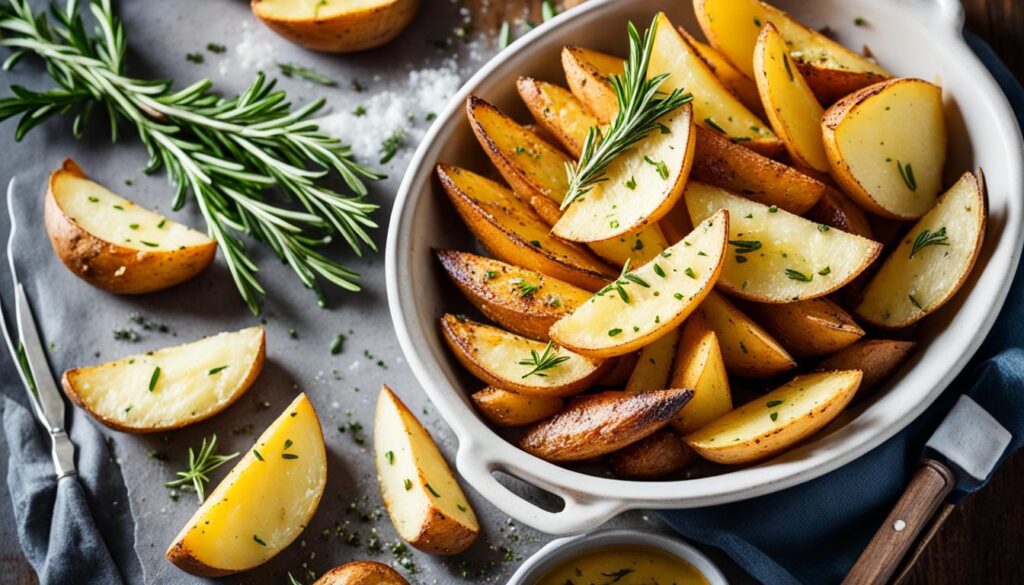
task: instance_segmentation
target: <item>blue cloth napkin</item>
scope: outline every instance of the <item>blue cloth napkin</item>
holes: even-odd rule
[[[967,393],[1013,434],[1013,440],[1003,456],[1003,460],[1024,443],[1024,314],[1024,272],[1018,271],[1002,314],[984,344],[961,375],[925,413],[895,437],[851,463],[820,478],[782,492],[742,502],[702,509],[662,512],[661,516],[679,533],[692,540],[720,548],[754,577],[769,585],[840,583],[911,479],[922,456],[924,444],[961,393]],[[989,46],[976,36],[967,34],[967,41],[994,75],[1013,106],[1019,123],[1024,127],[1024,89]],[[958,485],[951,497],[953,502],[984,486],[980,485]]]

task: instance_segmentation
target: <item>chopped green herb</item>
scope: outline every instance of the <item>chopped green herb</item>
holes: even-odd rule
[[[912,167],[910,163],[903,165],[899,159],[896,162],[901,177],[909,190],[916,193],[917,186]]]
[[[211,376],[216,374],[228,368],[230,366],[226,365],[222,365],[211,369],[208,371],[208,375]]]
[[[717,131],[722,134],[727,134],[727,131],[716,122],[713,118],[709,117],[705,117],[704,122],[713,129]]]
[[[379,164],[385,164],[392,160],[392,159],[397,153],[404,140],[404,133],[400,128],[391,134],[383,141],[379,150],[382,156],[379,161]]]
[[[677,292],[677,293],[674,294],[674,296],[677,300],[681,300],[684,298],[682,294]]]
[[[636,177],[631,176],[629,180],[626,181],[625,185],[628,189],[633,190],[635,190],[637,184],[635,178]]]
[[[390,465],[394,465],[395,456],[393,451],[390,450],[385,453],[385,457],[389,464]]]
[[[779,208],[775,205],[771,205],[768,209],[768,212],[771,213],[777,213]]]
[[[201,64],[205,61],[203,54],[199,53],[188,53],[185,58],[192,63]]]
[[[729,244],[735,247],[735,254],[745,254],[756,251],[762,248],[762,243],[757,240],[729,240]]]
[[[253,540],[258,544],[265,547],[267,546],[266,542],[261,538],[258,535],[254,534],[253,536]]]
[[[217,54],[221,54],[225,53],[227,49],[224,45],[215,43],[208,43],[206,47],[208,51]]]
[[[831,228],[827,225],[823,224],[818,224],[817,229],[821,232],[828,232]]]
[[[913,305],[919,310],[923,310],[922,306],[913,295],[908,294],[908,298]]]
[[[441,494],[436,491],[429,483],[426,483],[425,486],[430,493],[435,497],[440,498]]]
[[[793,73],[791,67],[788,55],[784,54],[782,56],[785,69],[791,82],[796,81]]]
[[[669,170],[666,163],[663,161],[656,161],[652,160],[649,156],[644,156],[644,160],[646,163],[655,167],[660,177],[664,180],[668,179],[669,175]]]
[[[159,244],[147,241],[140,240],[140,243],[148,247],[152,247],[154,248],[159,246]]]
[[[88,200],[91,202],[95,203],[99,202],[99,198],[98,198],[94,196],[88,196]]]
[[[277,63],[278,67],[283,75],[290,78],[294,76],[325,86],[337,86],[336,81],[312,69],[294,64],[282,63]]]
[[[156,386],[161,373],[161,367],[156,367],[153,372],[149,381],[148,388],[149,392],[153,392]]]
[[[913,242],[910,254],[911,259],[917,253],[923,249],[930,246],[948,246],[950,245],[945,226],[932,233],[927,227],[917,236]]]
[[[513,280],[512,284],[513,288],[517,289],[520,297],[524,297],[531,296],[539,290],[539,285],[531,283],[520,278]]]
[[[287,460],[292,460],[297,459],[300,457],[296,454],[290,453],[282,453],[281,458]]]
[[[830,271],[830,266],[826,266],[826,267],[818,271],[818,274],[822,276],[826,276],[826,275],[830,274],[831,270]]]
[[[498,273],[497,271],[487,271],[485,274],[484,281],[486,282],[491,280],[497,277]]]
[[[137,223],[133,223],[128,225],[128,227],[133,230],[137,230],[139,226],[139,224]]]
[[[189,447],[189,466],[187,470],[177,472],[178,479],[166,483],[165,486],[171,488],[182,486],[186,489],[191,489],[195,491],[201,505],[205,498],[205,486],[208,482],[210,472],[238,456],[238,452],[228,455],[215,455],[217,436],[213,435],[209,441],[204,438],[197,454],[193,449]]]
[[[608,334],[610,337],[614,337],[622,333],[622,329],[618,328],[614,328],[610,330],[609,329]]]
[[[367,112],[366,108],[362,105],[358,105],[353,111],[353,115],[357,117],[361,117],[365,115]]]
[[[159,221],[156,227],[159,229],[163,229],[166,224],[167,220],[165,219],[161,219],[160,223]]]
[[[508,20],[503,20],[498,37],[498,47],[500,51],[507,48],[511,40],[511,27]]]
[[[770,414],[770,418],[773,422],[777,421],[778,416],[778,412],[771,412]]]
[[[343,350],[344,343],[347,339],[345,335],[339,333],[334,339],[330,347],[330,355],[336,355],[340,354]]]
[[[771,400],[766,403],[766,407],[771,408],[772,408],[779,405],[783,403],[783,401],[781,400]]]
[[[855,17],[854,21],[853,21],[856,26],[865,26],[868,24],[865,18],[858,16],[859,17]]]
[[[404,479],[403,483],[406,491],[410,491],[412,489],[413,485],[412,481],[409,479]]]
[[[684,271],[685,274],[689,277],[693,279],[697,278],[695,271],[690,267],[687,267]]]
[[[258,450],[254,449],[253,448],[253,453],[257,460],[261,461],[265,461],[263,457]]]
[[[813,277],[807,275],[795,270],[786,268],[785,271],[785,275],[790,279],[802,282],[811,282]]]
[[[658,263],[654,263],[653,265],[653,269],[656,275],[662,278],[666,278],[666,274],[663,269]]]
[[[558,13],[556,8],[551,0],[543,0],[541,8],[542,16],[542,20],[545,22],[555,17]]]

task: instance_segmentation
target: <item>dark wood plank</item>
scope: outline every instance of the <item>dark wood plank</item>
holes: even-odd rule
[[[967,28],[985,38],[1008,65],[1018,79],[1024,79],[1024,6],[1022,0],[962,0],[967,14]]]

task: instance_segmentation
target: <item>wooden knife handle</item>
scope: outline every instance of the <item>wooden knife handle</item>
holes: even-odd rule
[[[927,525],[929,520],[951,490],[955,482],[955,477],[951,470],[940,462],[926,458],[912,480],[880,528],[843,581],[843,585],[884,585],[898,568],[900,562],[916,540],[918,535]]]

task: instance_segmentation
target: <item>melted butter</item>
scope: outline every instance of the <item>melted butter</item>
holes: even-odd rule
[[[691,563],[658,549],[641,546],[615,546],[594,550],[566,559],[545,573],[534,585],[708,585],[707,579]]]

